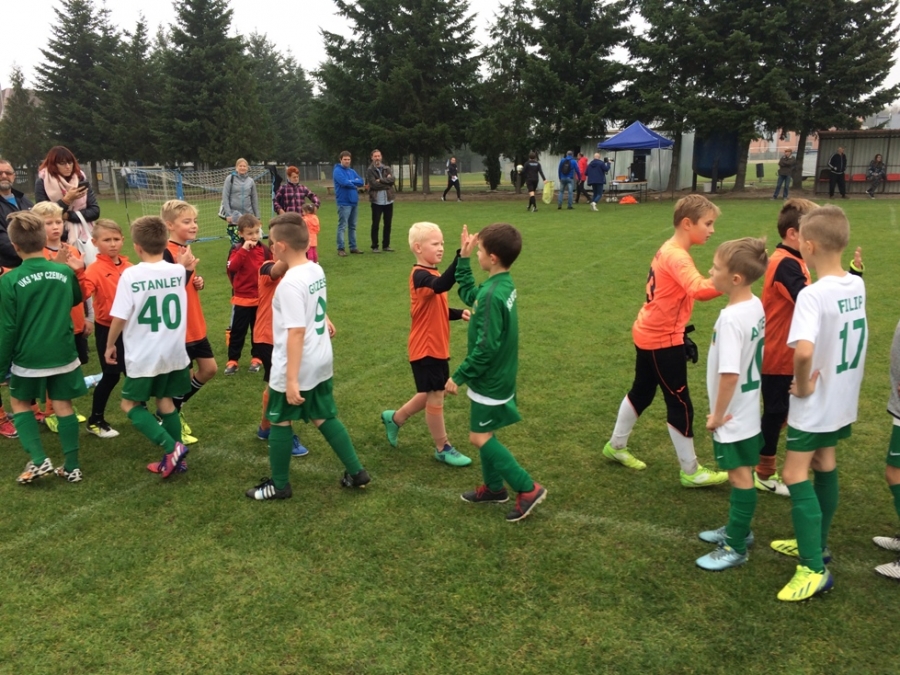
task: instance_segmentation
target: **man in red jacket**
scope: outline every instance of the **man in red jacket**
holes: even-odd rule
[[[259,300],[258,291],[258,272],[264,262],[271,259],[270,250],[260,242],[261,232],[260,222],[252,215],[244,214],[238,221],[237,225],[242,244],[236,245],[230,253],[227,265],[227,272],[233,286],[231,323],[228,333],[228,360],[224,375],[233,375],[238,371],[240,359],[248,329],[251,331],[251,363],[249,371],[254,373],[260,370],[262,363],[253,334]]]
[[[590,203],[591,199],[585,188],[585,181],[587,174],[588,159],[583,153],[579,152],[577,160],[580,176],[577,185],[575,198],[575,202],[578,203],[582,194],[585,196],[586,200]]]

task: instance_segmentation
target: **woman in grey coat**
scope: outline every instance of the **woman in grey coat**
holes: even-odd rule
[[[235,169],[226,179],[223,187],[221,213],[225,214],[225,219],[228,224],[226,229],[233,245],[241,243],[237,230],[237,223],[240,217],[245,214],[251,214],[260,220],[260,214],[256,184],[249,174],[249,165],[246,159],[241,158],[236,161]]]

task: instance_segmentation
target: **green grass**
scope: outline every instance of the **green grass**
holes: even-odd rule
[[[0,457],[0,673],[625,673],[894,673],[900,648],[890,634],[899,588],[870,571],[892,557],[870,544],[871,535],[893,533],[898,525],[882,475],[891,422],[886,412],[889,346],[898,315],[895,260],[900,230],[897,201],[846,202],[853,227],[852,245],[864,246],[871,340],[859,416],[851,442],[840,446],[841,502],[830,538],[837,587],[828,596],[798,605],[779,604],[774,596],[793,574],[793,563],[768,549],[767,542],[792,533],[789,500],[761,494],[754,527],[758,543],[747,566],[720,574],[702,573],[693,561],[708,550],[695,533],[726,522],[728,487],[689,491],[680,487],[661,396],[639,421],[629,446],[650,466],[640,474],[603,461],[601,452],[633,373],[632,322],[642,302],[649,259],[671,231],[671,202],[558,212],[550,206],[528,215],[522,202],[397,202],[393,255],[335,257],[333,202],[321,209],[320,256],[329,280],[329,314],[335,324],[335,393],[339,411],[373,480],[369,490],[350,492],[337,486],[342,467],[316,430],[304,425],[299,431],[311,455],[292,461],[293,500],[253,504],[242,493],[268,472],[266,445],[255,439],[263,383],[248,372],[216,377],[185,409],[200,443],[192,448],[189,473],[163,481],[143,469],[161,454],[131,428],[113,400],[107,417],[123,435],[111,441],[82,434],[83,483],[71,486],[53,478],[23,489],[13,481],[27,459],[16,441],[7,441]],[[521,351],[518,399],[524,421],[498,434],[528,470],[549,489],[549,497],[530,519],[514,526],[504,522],[505,507],[472,507],[457,496],[480,482],[479,465],[457,470],[434,462],[423,418],[414,418],[402,431],[398,450],[387,445],[378,413],[399,406],[414,393],[406,356],[409,256],[404,231],[417,219],[438,222],[452,251],[464,222],[473,230],[502,219],[522,229],[526,248],[512,271],[518,287]],[[716,242],[744,235],[769,235],[772,246],[777,203],[725,200],[712,244],[693,250],[700,271],[709,269]],[[213,345],[223,368],[229,291],[224,271],[226,244],[221,241],[195,245],[207,286],[202,296]],[[701,362],[689,368],[697,416],[697,449],[702,462],[712,463],[710,437],[700,431],[706,409],[705,352],[721,299],[694,308]],[[467,399],[461,395],[445,405],[450,440],[474,456],[467,443]],[[465,327],[452,326],[453,363],[465,354]],[[103,215],[125,222],[124,209],[104,200]],[[45,430],[42,435],[55,462],[60,458],[58,439]],[[360,244],[366,245],[368,208],[361,207]]]

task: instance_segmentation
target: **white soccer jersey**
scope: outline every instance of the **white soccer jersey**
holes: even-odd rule
[[[760,299],[754,295],[750,300],[727,306],[721,311],[715,325],[707,363],[707,380],[710,410],[715,409],[721,374],[739,374],[738,384],[726,411],[732,418],[714,432],[713,439],[721,443],[732,443],[752,438],[760,433],[760,398],[761,372],[765,331],[765,313]]]
[[[123,334],[126,373],[129,378],[153,377],[185,368],[190,362],[186,351],[185,342],[187,319],[187,303],[185,287],[186,269],[181,265],[161,261],[153,263],[140,263],[125,270],[120,277],[110,315],[126,321]]]
[[[288,269],[275,292],[272,304],[273,352],[269,386],[276,391],[285,392],[287,377],[287,337],[289,328],[306,328],[299,374],[299,389],[306,392],[333,376],[333,355],[331,342],[326,323],[327,294],[324,271],[317,263],[309,262]]]
[[[868,335],[865,307],[866,290],[863,281],[859,276],[847,274],[842,277],[826,276],[801,291],[798,295],[788,338],[788,346],[795,348],[799,340],[806,340],[814,344],[811,372],[819,371],[814,394],[805,398],[790,397],[788,424],[799,431],[819,433],[835,431],[857,420],[858,401],[866,355]]]

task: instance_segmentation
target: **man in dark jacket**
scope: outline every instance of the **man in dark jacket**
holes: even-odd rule
[[[22,262],[11,243],[7,231],[7,217],[13,212],[32,209],[33,203],[26,198],[23,193],[12,188],[15,178],[15,171],[7,160],[0,159],[0,267],[18,267]]]
[[[587,167],[587,181],[593,192],[593,198],[591,201],[591,206],[592,210],[597,211],[597,203],[601,200],[606,180],[606,175],[610,169],[611,165],[608,159],[601,159],[600,153],[595,153],[594,158]]]
[[[845,173],[847,165],[847,159],[843,147],[838,147],[837,152],[833,154],[829,162],[830,175],[829,186],[829,198],[833,198],[836,184],[843,199],[847,199],[845,183]]]
[[[390,243],[394,201],[395,195],[395,178],[390,167],[382,163],[382,153],[377,149],[371,153],[371,163],[368,167],[366,174],[372,213],[371,238],[373,253],[386,252],[393,252]],[[381,250],[379,248],[379,230],[382,214],[384,218],[384,225]]]

